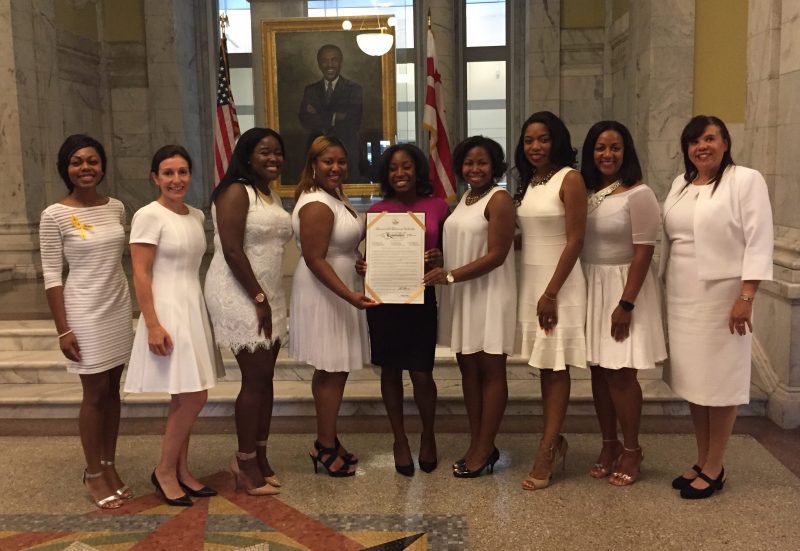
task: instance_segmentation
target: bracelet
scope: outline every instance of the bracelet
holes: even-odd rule
[[[633,310],[635,308],[635,304],[632,302],[627,301],[621,299],[618,304],[624,310],[629,312]]]
[[[550,296],[545,292],[543,292],[542,296],[548,300],[552,302],[557,302],[557,297],[553,296],[552,297]]]
[[[741,294],[738,298],[743,301],[748,302],[753,302],[754,300],[754,295],[749,295]]]
[[[67,331],[57,336],[59,340],[64,337],[74,332],[71,329]]]

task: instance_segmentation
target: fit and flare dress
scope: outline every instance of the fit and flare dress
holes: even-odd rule
[[[611,315],[618,306],[627,281],[635,244],[655,246],[661,216],[658,201],[650,188],[642,184],[621,193],[606,196],[597,208],[588,214],[584,245],[581,258],[588,288],[586,327],[587,359],[589,364],[611,369],[627,368],[652,369],[666,357],[660,294],[655,270],[651,267],[637,296],[627,339],[619,343],[611,337]]]
[[[334,293],[318,280],[301,257],[294,274],[291,299],[289,330],[290,335],[289,356],[308,363],[317,369],[328,372],[346,372],[360,370],[369,357],[367,322],[364,311],[358,309]],[[352,290],[363,289],[363,279],[355,272],[355,261],[360,258],[357,248],[365,233],[365,223],[363,217],[353,215],[343,202],[322,191],[303,192],[295,205],[291,218],[293,230],[299,246],[300,226],[299,212],[305,205],[315,202],[322,203],[333,212],[334,221],[326,256],[326,260],[346,286]]]
[[[564,177],[573,169],[565,166],[544,185],[530,186],[517,210],[517,221],[522,233],[522,257],[517,336],[522,355],[529,358],[529,365],[542,369],[565,370],[567,366],[586,368],[586,344],[584,331],[587,303],[586,284],[579,259],[575,265],[557,295],[557,325],[549,335],[540,327],[536,313],[538,302],[550,281],[566,244],[566,226],[565,207],[559,196]]]
[[[512,246],[503,264],[490,272],[477,278],[441,287],[441,304],[439,312],[439,344],[450,347],[454,353],[470,354],[482,351],[491,354],[512,354],[514,349],[514,331],[516,320],[516,279],[514,250]],[[497,186],[473,205],[466,205],[466,193],[444,224],[443,247],[445,269],[449,271],[470,263],[488,252],[488,234],[489,222],[485,216],[485,210],[492,196],[497,193],[508,193]]]
[[[291,239],[292,233],[290,216],[283,208],[277,193],[271,193],[272,204],[265,202],[248,183],[243,183],[249,198],[249,207],[247,212],[243,248],[255,276],[268,299],[272,316],[272,339],[267,339],[259,332],[254,300],[236,278],[225,260],[219,235],[215,207],[212,203],[211,211],[215,229],[214,242],[215,251],[205,280],[205,297],[218,346],[232,349],[234,354],[244,350],[252,352],[259,348],[270,349],[275,341],[286,344],[288,329],[286,299],[282,284],[282,273],[284,246]]]
[[[424,304],[419,305],[393,304],[385,304],[366,310],[370,336],[371,362],[382,367],[399,367],[406,370],[429,372],[433,370],[437,332],[437,306],[434,286],[426,286],[424,296]],[[442,227],[448,213],[448,207],[445,201],[437,197],[422,197],[412,204],[407,204],[391,199],[381,201],[370,207],[369,212],[425,212],[425,250],[441,247],[441,239]]]
[[[64,302],[68,326],[73,332],[80,348],[81,360],[78,364],[66,359],[67,371],[84,375],[99,373],[124,364],[129,360],[133,339],[131,303],[128,285],[121,262],[125,239],[125,215],[123,203],[110,197],[105,205],[90,207],[73,207],[57,203],[49,206],[42,212],[39,231],[45,290],[62,285],[63,260],[67,261],[69,271],[64,288]]]
[[[171,337],[174,348],[168,356],[159,356],[149,350],[147,329],[144,316],[140,315],[125,384],[125,392],[166,392],[176,394],[203,391],[216,385],[217,376],[223,375],[219,353],[216,347],[199,279],[199,268],[206,246],[202,211],[187,205],[189,213],[185,215],[177,214],[155,200],[135,213],[131,227],[130,244],[155,244],[155,258],[152,268],[152,290],[154,306],[159,322]]]

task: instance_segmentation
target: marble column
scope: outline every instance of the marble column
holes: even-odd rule
[[[561,53],[560,2],[533,1],[526,3],[528,12],[527,17],[528,24],[527,35],[527,72],[529,76],[527,106],[524,117],[527,118],[533,112],[547,110],[559,114],[561,109]]]

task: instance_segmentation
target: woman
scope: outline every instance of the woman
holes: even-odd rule
[[[336,428],[338,413],[349,372],[361,369],[367,357],[367,324],[363,309],[376,304],[356,288],[359,282],[354,266],[360,257],[357,248],[364,235],[365,229],[363,218],[358,216],[340,188],[347,177],[347,151],[336,137],[319,136],[311,144],[295,195],[296,203],[292,215],[292,227],[300,246],[302,258],[297,267],[293,281],[290,320],[290,356],[315,366],[312,384],[317,423],[317,440],[309,453],[316,473],[319,462],[332,477],[353,476],[358,459],[347,451],[338,440]]]
[[[624,125],[615,121],[602,121],[592,126],[584,140],[581,169],[586,186],[590,191],[585,241],[581,257],[588,288],[586,324],[587,358],[591,368],[593,397],[602,435],[602,447],[598,459],[589,472],[593,478],[604,478],[610,475],[609,482],[617,487],[633,484],[637,479],[644,456],[638,440],[642,403],[642,391],[637,378],[637,369],[654,369],[656,363],[666,358],[658,283],[650,268],[659,226],[659,204],[653,191],[641,182],[642,172],[630,133]],[[621,444],[617,436],[618,421],[624,438]]]
[[[443,285],[441,315],[439,321],[439,344],[450,347],[455,353],[461,373],[465,404],[470,428],[470,445],[463,457],[454,464],[454,476],[460,478],[476,478],[487,469],[491,473],[500,456],[495,440],[507,401],[506,359],[513,351],[516,302],[516,282],[513,246],[514,228],[514,206],[510,195],[496,184],[506,169],[503,151],[498,142],[482,136],[469,137],[455,147],[453,158],[454,171],[470,188],[445,223],[443,240],[444,266],[433,268],[424,277],[424,283]]]
[[[206,487],[193,476],[188,465],[188,450],[191,428],[207,399],[207,390],[216,384],[217,368],[221,368],[199,280],[199,267],[206,248],[203,212],[183,203],[191,182],[192,163],[188,152],[180,145],[166,145],[154,154],[151,164],[151,178],[160,191],[159,198],[137,211],[133,218],[130,237],[134,287],[141,311],[125,386],[127,392],[169,392],[171,399],[159,462],[152,474],[151,481],[158,492],[170,506],[192,506],[192,497],[208,497],[216,495],[216,491]]]
[[[544,420],[543,434],[530,474],[522,483],[524,489],[535,490],[546,488],[550,482],[555,465],[560,461],[564,467],[568,443],[560,433],[568,404],[570,389],[569,366],[586,367],[586,353],[584,329],[586,311],[586,284],[580,265],[579,257],[583,244],[587,212],[586,189],[580,173],[573,169],[576,153],[571,144],[570,135],[564,123],[550,111],[533,113],[524,123],[515,154],[516,166],[520,176],[520,187],[515,199],[517,203],[517,218],[522,234],[522,262],[518,318],[522,355],[530,357],[529,365],[539,368]]]
[[[404,427],[402,370],[407,370],[411,379],[415,400],[419,409],[422,427],[419,458],[420,469],[430,474],[438,465],[434,428],[437,388],[432,375],[437,332],[437,307],[434,287],[426,286],[424,305],[382,305],[367,311],[370,337],[372,363],[381,366],[381,392],[394,437],[393,453],[397,472],[406,476],[413,476],[414,465]],[[433,189],[429,181],[427,160],[420,149],[410,144],[395,144],[385,151],[377,168],[384,199],[371,207],[368,212],[421,212],[425,214],[425,264],[428,269],[442,266],[441,235],[443,225],[448,213],[447,203],[440,198],[432,196]],[[367,264],[361,260],[357,265],[359,272],[365,273]]]
[[[230,348],[236,357],[242,376],[241,388],[235,404],[235,420],[239,447],[232,467],[238,486],[252,495],[270,495],[279,493],[280,482],[268,462],[266,449],[273,404],[273,373],[278,352],[287,335],[286,303],[282,285],[282,264],[284,247],[292,234],[290,216],[283,208],[279,196],[270,190],[270,183],[279,177],[283,163],[284,144],[280,135],[269,128],[254,128],[245,132],[237,142],[226,173],[212,194],[212,214],[215,230],[215,252],[206,277],[205,296],[218,345]]]
[[[125,236],[125,212],[121,201],[100,194],[97,188],[106,173],[106,155],[102,144],[89,136],[77,134],[67,137],[58,152],[58,171],[68,190],[66,197],[42,211],[39,233],[46,295],[57,331],[60,349],[67,359],[67,371],[79,374],[83,391],[79,420],[79,432],[86,462],[83,481],[95,505],[102,509],[117,508],[134,495],[117,474],[114,464],[120,417],[120,379],[133,342],[131,303],[127,282],[121,262]],[[66,284],[62,284],[63,259],[70,265]]]
[[[761,174],[749,168],[734,165],[731,155],[731,139],[725,124],[718,117],[699,115],[690,120],[680,136],[685,172],[675,179],[664,204],[664,234],[660,268],[666,276],[666,298],[671,361],[667,381],[676,394],[689,402],[697,444],[697,463],[671,483],[686,499],[703,499],[722,489],[725,481],[724,452],[735,422],[737,405],[749,403],[753,303],[760,281],[772,279],[773,226],[767,187]]]

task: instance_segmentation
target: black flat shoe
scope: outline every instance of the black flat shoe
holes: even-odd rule
[[[681,490],[685,487],[690,485],[694,478],[687,478],[681,475],[672,480],[672,488],[677,490]],[[691,467],[696,473],[700,474],[702,471],[701,467],[695,464]]]
[[[701,489],[697,489],[690,485],[688,485],[680,490],[680,496],[684,499],[705,499],[712,496],[715,492],[723,489],[725,481],[725,472],[723,468],[718,477],[713,480],[702,472],[698,474],[698,477],[708,483],[708,487]]]
[[[193,503],[189,496],[185,494],[179,498],[173,499],[168,498],[165,494],[156,475],[154,470],[151,476],[151,481],[157,491],[168,505],[173,506],[180,506],[185,507],[192,506]]]
[[[415,467],[413,462],[408,465],[399,465],[395,464],[395,468],[398,473],[402,475],[407,477],[411,477],[414,475]]]
[[[429,473],[433,472],[438,466],[438,459],[434,459],[434,460],[429,462],[419,459],[418,461],[420,469],[424,472]]]
[[[198,490],[195,490],[184,484],[182,481],[178,480],[180,486],[189,496],[199,498],[205,498],[212,497],[218,495],[217,491],[211,488],[204,486]]]
[[[491,474],[493,471],[495,463],[499,460],[500,453],[496,446],[485,462],[481,467],[473,471],[468,470],[465,461],[460,468],[453,471],[454,477],[461,478],[478,478],[486,469]]]

